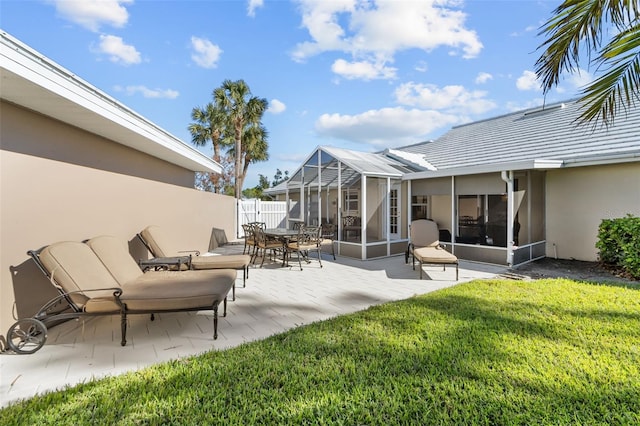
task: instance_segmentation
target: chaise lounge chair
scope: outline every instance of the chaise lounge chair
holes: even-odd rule
[[[169,238],[158,225],[150,225],[140,232],[137,236],[155,258],[164,258],[184,255],[186,253],[193,253],[190,264],[190,269],[199,270],[222,269],[234,269],[243,271],[243,287],[246,287],[246,280],[248,277],[248,271],[251,260],[251,256],[243,254],[233,255],[223,255],[201,256],[199,251],[195,250],[187,250],[181,251],[174,248]],[[232,299],[235,300],[235,286],[234,284]]]
[[[38,250],[28,252],[59,292],[59,296],[48,303],[32,318],[21,319],[12,326],[8,334],[10,346],[19,353],[33,353],[44,345],[46,338],[46,324],[56,323],[62,320],[86,316],[121,315],[121,346],[126,345],[127,316],[131,314],[152,314],[166,312],[214,310],[214,329],[213,338],[217,340],[218,316],[218,305],[224,303],[224,316],[226,316],[226,300],[238,274],[232,269],[209,271],[158,271],[143,273],[130,255],[124,242],[108,235],[89,240],[85,243],[69,241],[55,243]],[[61,313],[51,313],[50,308],[64,301],[69,304],[70,309]]]
[[[439,239],[439,231],[436,222],[425,219],[420,219],[412,221],[410,229],[410,241],[407,256],[405,260],[408,261],[408,255],[412,255],[412,266],[415,271],[415,261],[418,260],[420,272],[420,279],[422,279],[422,268],[423,264],[442,264],[446,271],[446,265],[455,265],[456,269],[456,282],[458,279],[458,258],[444,249],[440,244]]]

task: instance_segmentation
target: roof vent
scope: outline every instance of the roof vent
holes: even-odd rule
[[[524,113],[524,117],[539,115],[544,113],[548,113],[557,110],[566,108],[566,105],[563,103],[554,105],[547,107],[543,106],[540,108],[535,109],[528,111]]]

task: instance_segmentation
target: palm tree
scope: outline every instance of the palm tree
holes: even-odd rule
[[[265,99],[252,96],[248,85],[242,80],[233,81],[229,80],[225,80],[219,88],[215,89],[213,93],[214,103],[224,111],[229,120],[228,123],[233,133],[234,141],[235,165],[235,194],[236,198],[240,198],[244,178],[242,171],[242,157],[243,153],[242,144],[243,134],[246,126],[259,124],[263,115],[267,108],[268,103]]]
[[[194,107],[191,113],[191,117],[194,121],[187,127],[192,136],[192,143],[197,146],[206,146],[210,140],[213,147],[213,160],[220,163],[222,159],[221,154],[221,147],[227,145],[226,139],[224,137],[227,126],[227,118],[223,110],[212,103],[208,103],[204,108]],[[221,192],[221,175],[209,176],[215,192]]]
[[[265,127],[260,124],[249,124],[243,132],[243,138],[241,158],[241,169],[240,178],[243,183],[246,177],[249,165],[255,163],[269,160],[268,147],[268,133]],[[235,156],[235,148],[231,148],[229,151],[230,155]]]
[[[612,123],[619,108],[633,105],[639,99],[640,83],[640,16],[638,0],[565,0],[554,12],[554,16],[543,25],[540,35],[544,34],[548,37],[539,48],[545,48],[544,52],[536,63],[536,73],[542,81],[542,86],[545,94],[558,83],[562,72],[575,72],[579,67],[579,57],[582,49],[586,49],[590,64],[605,71],[601,76],[582,89],[580,102],[584,102],[584,110],[578,120],[582,123],[592,122],[596,124],[600,118],[607,125]],[[601,48],[603,37],[609,37],[605,45]],[[609,36],[612,29],[614,34]]]

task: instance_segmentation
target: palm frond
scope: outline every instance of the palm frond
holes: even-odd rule
[[[577,121],[583,123],[602,120],[606,126],[613,124],[615,116],[626,105],[631,105],[635,102],[640,101],[640,26],[636,25],[616,35],[601,51],[598,60],[600,68],[605,68],[604,74],[587,86],[582,92],[581,101],[585,102],[584,110]]]

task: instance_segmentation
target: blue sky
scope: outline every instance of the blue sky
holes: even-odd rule
[[[189,144],[190,111],[211,101],[211,92],[225,80],[245,79],[254,95],[269,100],[269,109],[262,120],[269,133],[269,162],[250,165],[245,187],[257,185],[259,173],[272,179],[277,169],[293,172],[318,145],[329,145],[364,151],[377,151],[437,138],[453,126],[542,104],[544,98],[533,72],[543,38],[537,32],[561,1],[496,0],[427,0],[421,1],[383,0],[226,0],[173,1],[147,0],[0,0],[0,25],[2,29]],[[576,97],[581,87],[593,78],[585,71],[568,77],[545,97],[547,103]],[[201,149],[209,156],[212,149]]]

